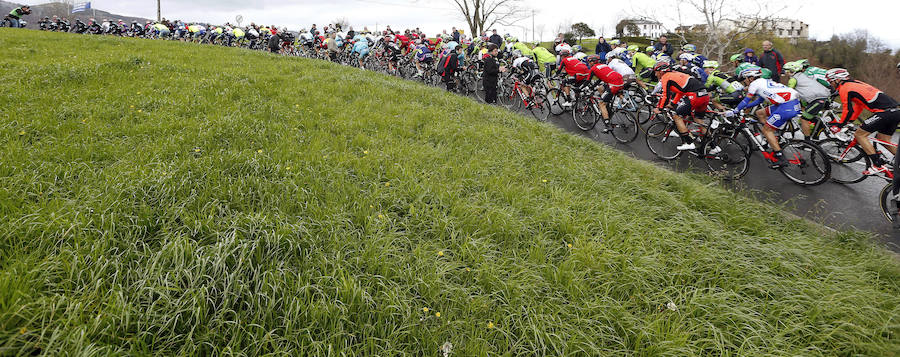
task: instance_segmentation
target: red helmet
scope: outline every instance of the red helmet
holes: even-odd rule
[[[671,65],[667,62],[658,62],[654,67],[653,71],[668,72],[672,70],[672,69]]]
[[[588,63],[592,64],[602,62],[601,56],[600,56],[596,54],[592,54],[594,55],[590,55],[586,58],[588,62]]]

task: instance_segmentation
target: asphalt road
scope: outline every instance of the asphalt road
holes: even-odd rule
[[[878,201],[879,194],[886,182],[882,179],[871,177],[864,181],[856,184],[846,185],[828,182],[818,186],[808,187],[797,185],[787,180],[779,171],[769,169],[756,152],[751,159],[751,168],[747,175],[740,180],[727,185],[731,189],[744,192],[765,202],[782,205],[796,215],[820,223],[837,230],[857,229],[875,233],[888,248],[896,252],[900,252],[900,232],[893,231],[890,223],[883,217]],[[642,132],[633,143],[625,144],[618,143],[611,135],[599,132],[600,124],[593,131],[585,132],[575,126],[570,113],[552,117],[548,121],[574,134],[586,136],[632,155],[637,158],[662,164],[674,170],[681,171],[707,172],[704,165],[689,155],[683,155],[679,159],[668,162],[659,159],[647,148]]]

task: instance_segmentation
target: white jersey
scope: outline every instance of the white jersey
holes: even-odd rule
[[[512,66],[514,68],[520,68],[522,64],[532,60],[527,57],[523,57],[525,56],[517,58],[513,61]]]
[[[629,75],[634,76],[635,74],[634,70],[623,61],[620,59],[616,58],[611,60],[608,64],[614,71],[622,75],[623,77]]]
[[[749,96],[759,96],[767,100],[773,104],[781,104],[793,100],[799,99],[799,93],[793,89],[769,79],[759,78],[750,83],[746,90]]]

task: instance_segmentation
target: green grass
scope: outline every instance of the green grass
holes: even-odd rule
[[[900,263],[862,233],[823,234],[821,228],[717,187],[711,180],[673,173],[546,124],[410,82],[322,62],[190,44],[0,29],[0,102],[0,213],[0,355],[30,354],[141,355],[436,355],[445,341],[453,344],[453,356],[502,355],[891,355],[900,350]]]

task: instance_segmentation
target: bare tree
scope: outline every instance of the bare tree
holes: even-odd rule
[[[451,2],[462,18],[466,21],[473,36],[479,36],[485,30],[497,25],[509,26],[530,16],[530,12],[526,10],[521,0],[446,0]]]
[[[770,11],[767,0],[753,0],[741,2],[737,7],[735,2],[728,0],[672,0],[672,5],[663,11],[671,16],[640,16],[639,18],[657,21],[663,23],[676,23],[676,28],[666,28],[667,32],[676,35],[684,43],[693,42],[699,49],[711,58],[721,62],[742,41],[762,30],[773,23],[764,19],[773,19],[775,11]]]
[[[346,31],[346,30],[349,26],[349,20],[345,17],[342,17],[338,18],[333,21],[333,25],[339,29],[343,30],[341,31]]]

